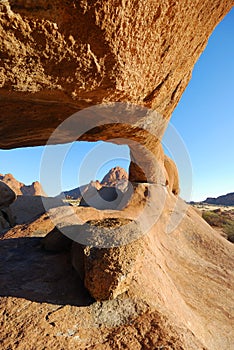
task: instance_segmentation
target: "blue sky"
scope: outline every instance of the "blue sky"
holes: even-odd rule
[[[180,158],[169,149],[177,162],[181,179],[181,196],[188,200],[202,200],[209,196],[216,196],[234,191],[234,149],[233,145],[234,133],[234,8],[216,28],[209,40],[208,45],[195,66],[191,80],[171,118],[171,124],[186,149],[186,162],[190,158],[193,175],[191,180],[190,169],[185,171],[185,160]],[[101,142],[95,143],[80,142],[72,145],[64,162],[60,181],[55,181],[56,177],[52,169],[46,169],[50,172],[52,181],[44,184],[45,191],[52,195],[58,194],[61,188],[65,190],[70,189],[96,178],[101,179],[110,168],[117,165],[128,168],[129,160],[129,152],[127,146],[118,146]],[[12,173],[18,180],[27,184],[40,179],[40,165],[44,147],[35,147],[5,151],[0,150],[0,174]],[[165,149],[168,147],[168,131],[164,139]],[[57,151],[64,146],[55,146]],[[192,181],[192,196],[189,196]]]

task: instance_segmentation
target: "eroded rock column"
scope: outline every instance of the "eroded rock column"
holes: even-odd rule
[[[86,238],[89,245],[82,245],[77,242],[73,242],[72,251],[72,263],[90,294],[97,300],[102,300],[115,299],[118,295],[127,291],[129,287],[134,274],[137,270],[138,266],[138,260],[142,253],[140,240],[138,239],[142,234],[141,230],[138,224],[132,220],[120,218],[109,218],[107,219],[90,221],[80,228],[83,239]],[[79,240],[79,233],[76,238]]]

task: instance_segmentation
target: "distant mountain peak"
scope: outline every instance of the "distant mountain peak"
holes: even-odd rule
[[[124,191],[126,190],[128,181],[128,175],[125,169],[122,168],[118,166],[117,166],[113,168],[109,170],[109,171],[104,177],[100,183],[97,179],[96,181],[92,181],[88,184],[84,185],[68,191],[63,192],[66,198],[77,199],[81,198],[83,195],[85,193],[91,189],[94,188],[99,191],[101,188],[106,187],[117,187],[119,190]]]
[[[206,204],[222,205],[229,206],[233,206],[234,204],[234,192],[230,193],[227,193],[229,194],[219,196],[215,198],[210,197],[206,198],[206,200],[202,202]]]
[[[102,185],[114,186],[117,182],[123,181],[127,181],[128,179],[128,175],[125,169],[122,168],[118,166],[117,166],[113,168],[109,170],[109,171],[104,177],[101,182]]]

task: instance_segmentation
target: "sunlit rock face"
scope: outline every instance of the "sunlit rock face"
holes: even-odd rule
[[[3,182],[13,190],[16,195],[36,196],[46,196],[46,195],[42,188],[40,183],[37,181],[34,182],[30,185],[26,185],[22,183],[16,179],[14,177],[12,174],[6,174],[4,175],[0,174],[0,181]]]

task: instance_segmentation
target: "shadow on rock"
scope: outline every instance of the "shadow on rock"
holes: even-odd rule
[[[41,238],[36,237],[30,238],[24,238],[6,239],[0,241],[0,296],[5,297],[9,296],[23,298],[37,302],[45,302],[54,304],[84,306],[90,305],[93,301],[74,270],[72,268],[69,252],[57,253],[52,253],[44,251],[41,247]]]

